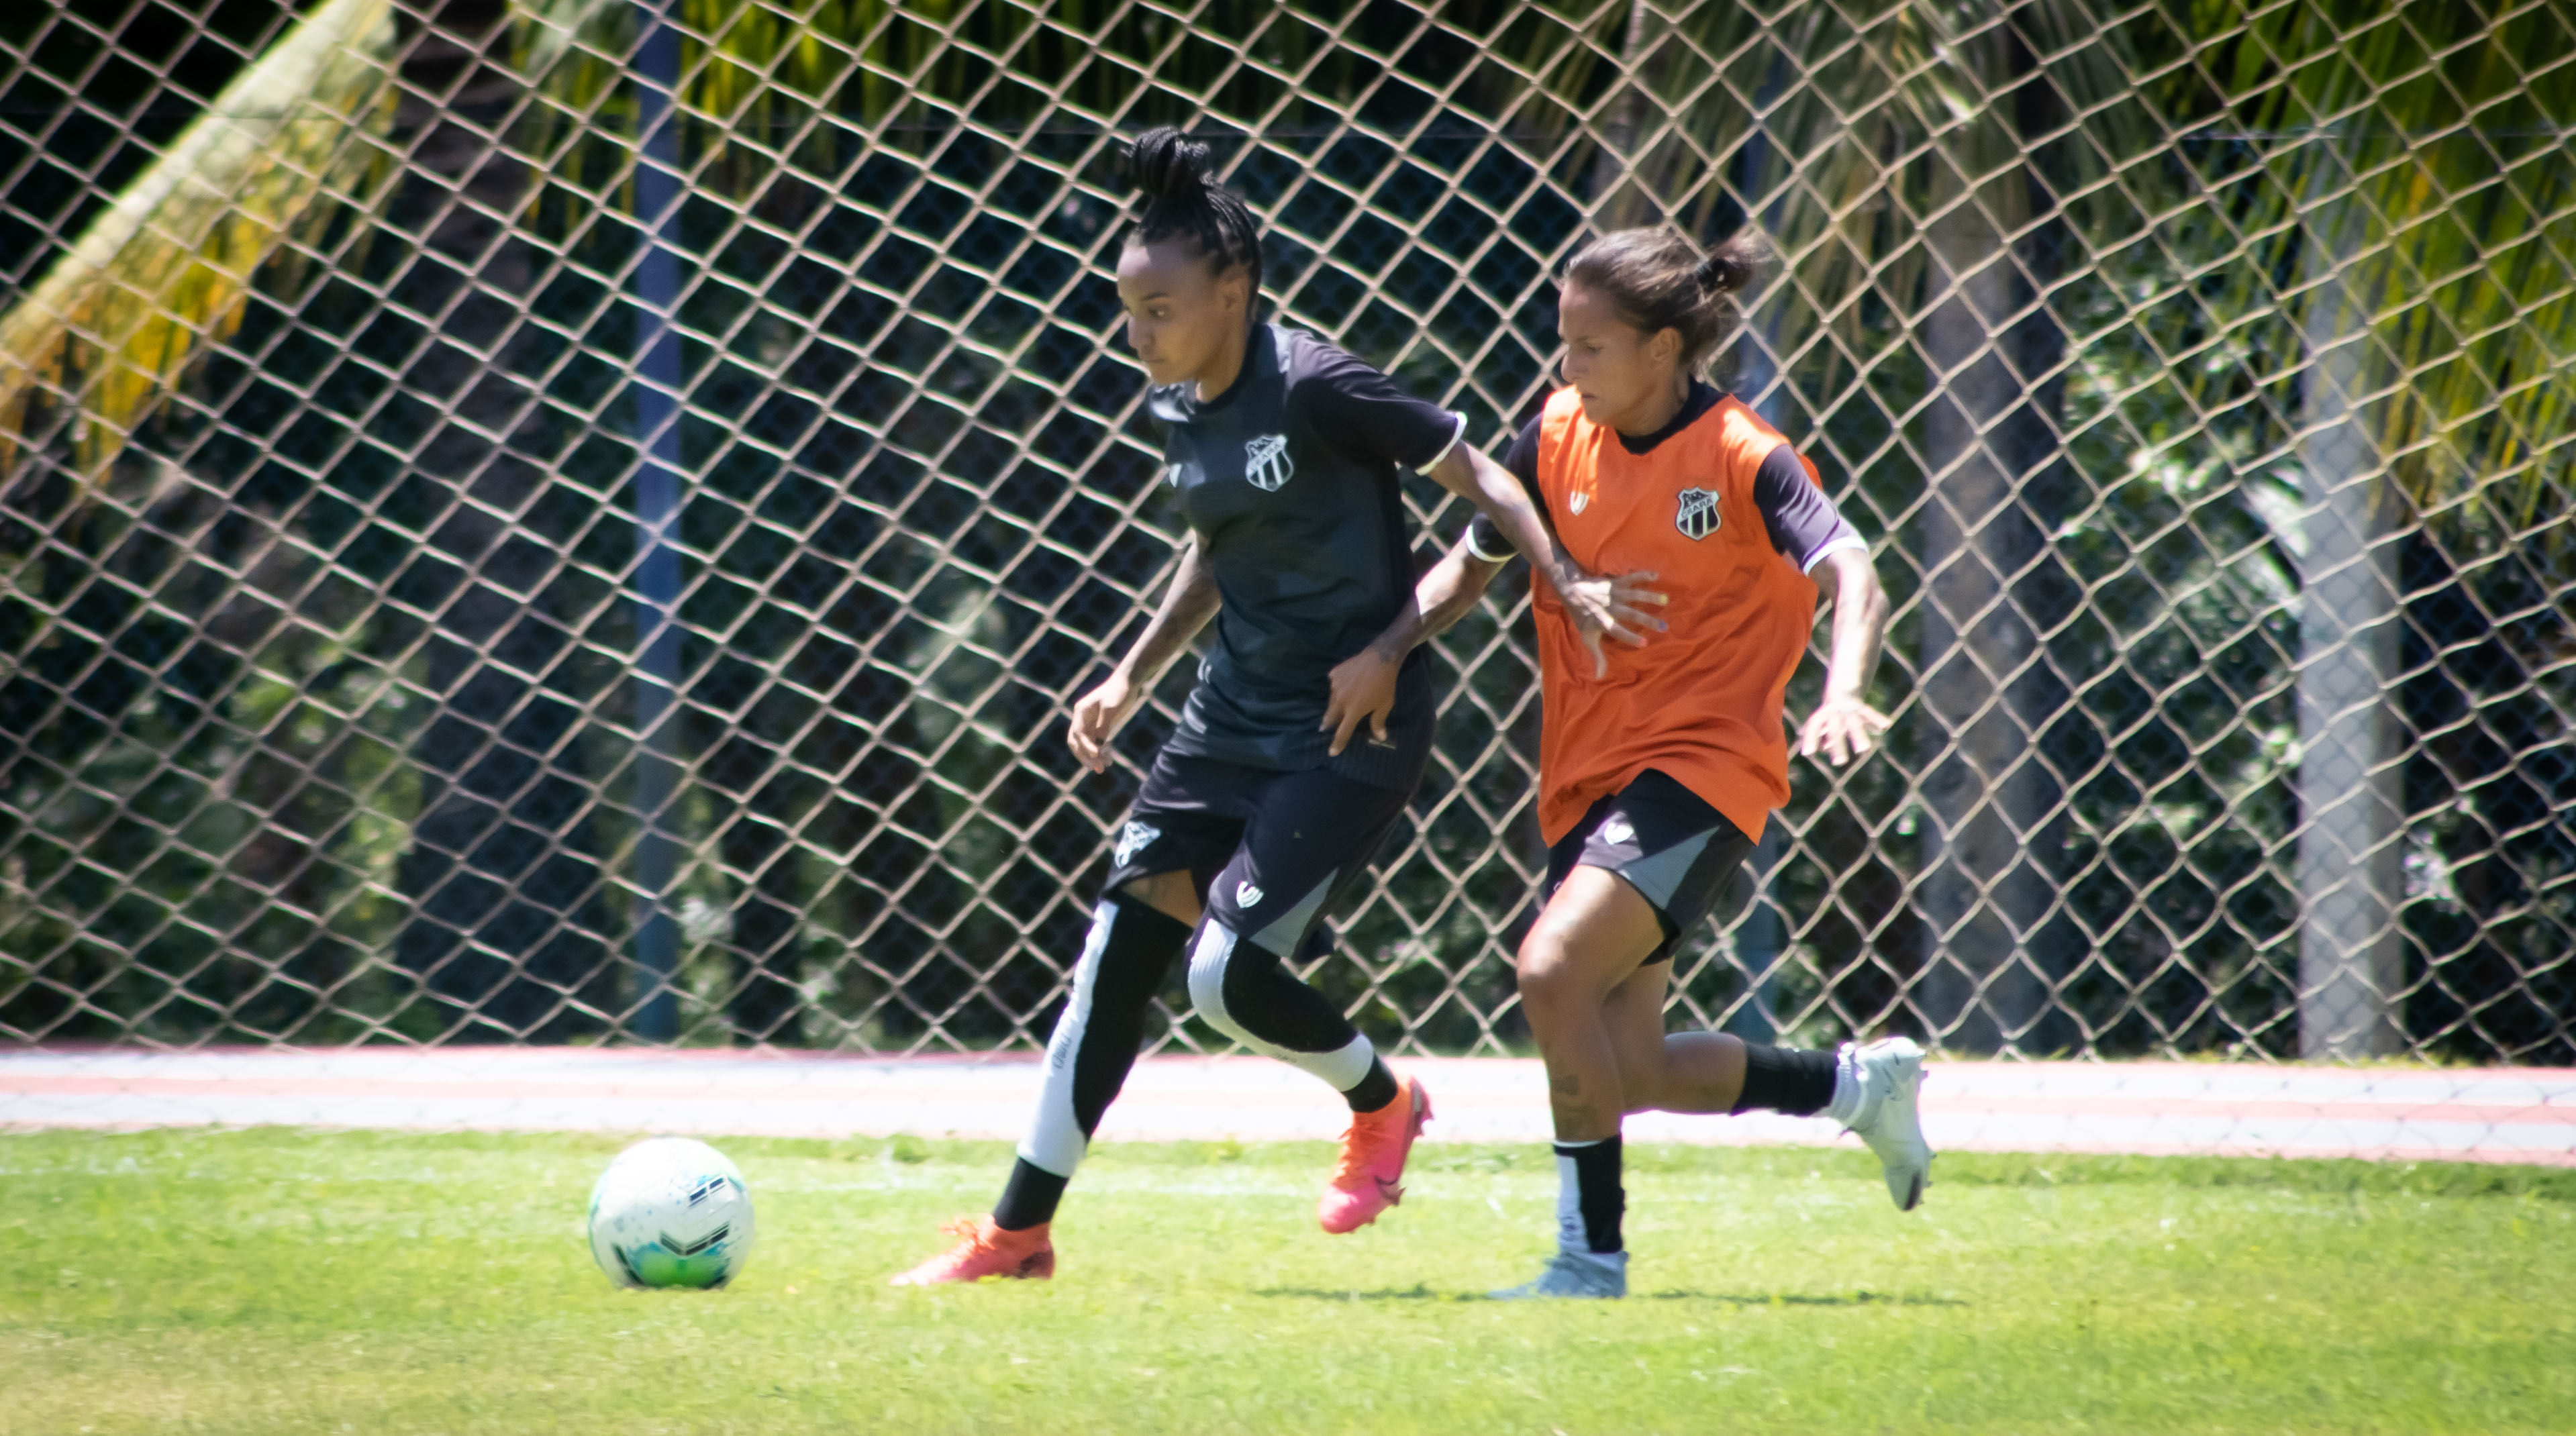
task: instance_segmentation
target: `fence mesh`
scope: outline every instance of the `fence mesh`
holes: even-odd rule
[[[1463,412],[1495,449],[1548,384],[1556,266],[1592,231],[1668,219],[1707,240],[1755,224],[1779,250],[1725,378],[1816,460],[1898,605],[1874,699],[1897,719],[1883,752],[1851,771],[1806,766],[1737,893],[1678,964],[1679,1016],[1760,1037],[1908,1031],[1958,1051],[2576,1062],[2576,422],[2576,13],[2563,3],[1526,3],[748,0],[47,0],[0,18],[0,1040],[761,1043],[911,1052],[1041,1044],[1123,808],[1190,679],[1176,672],[1095,779],[1063,750],[1063,708],[1132,638],[1175,549],[1112,292],[1121,139],[1154,122],[1191,126],[1261,216],[1276,308]],[[1446,700],[1432,775],[1313,979],[1375,1036],[1416,1051],[1526,1050],[1508,962],[1541,859],[1529,802],[1538,716],[1521,576],[1437,645]],[[1417,480],[1425,557],[1464,514]],[[1173,993],[1157,1044],[1219,1044]]]

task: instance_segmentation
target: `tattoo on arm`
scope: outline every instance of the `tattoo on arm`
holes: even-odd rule
[[[1205,564],[1194,535],[1186,542],[1170,584],[1153,619],[1134,644],[1123,662],[1136,679],[1150,686],[1216,614],[1221,604],[1212,571]]]

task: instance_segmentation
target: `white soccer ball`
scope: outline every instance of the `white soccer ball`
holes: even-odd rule
[[[707,1144],[687,1138],[655,1138],[638,1143],[618,1155],[594,1185],[587,1226],[593,1254],[601,1269],[622,1286],[655,1288],[711,1288],[723,1286],[745,1267],[754,1241],[753,1206],[746,1186],[736,1166]]]

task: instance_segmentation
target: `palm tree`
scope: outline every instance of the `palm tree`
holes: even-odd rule
[[[2394,1051],[2406,1038],[2408,997],[2433,995],[2406,971],[2402,855],[2414,814],[2446,805],[2407,798],[2431,771],[2398,706],[2407,688],[2407,605],[2443,586],[2401,577],[2400,549],[2412,542],[2444,571],[2489,565],[2512,550],[2563,552],[2570,535],[2544,509],[2568,458],[2567,279],[2544,252],[2567,233],[2563,147],[2533,149],[2525,125],[2565,123],[2564,90],[2526,67],[2535,13],[2493,22],[2466,7],[2348,4],[2318,7],[2206,7],[2197,54],[2147,91],[2168,112],[2227,116],[2233,133],[2220,138],[2252,159],[2224,199],[2203,200],[2210,267],[2226,263],[2242,276],[2206,295],[2215,329],[2264,333],[2297,350],[2293,428],[2262,459],[2286,471],[2301,502],[2279,506],[2272,528],[2301,568],[2296,861],[2299,1051],[2342,1058]],[[2223,410],[2223,396],[2203,390],[2194,402]]]
[[[376,143],[393,118],[390,55],[395,39],[391,0],[329,0],[227,85],[169,149],[98,214],[36,287],[0,314],[0,473],[48,417],[71,425],[73,464],[89,480],[100,475],[193,359],[238,328],[257,272],[294,246],[312,246],[347,206],[365,207],[391,174],[392,158]]]

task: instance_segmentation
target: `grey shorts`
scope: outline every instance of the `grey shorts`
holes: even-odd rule
[[[1578,864],[1613,872],[1644,897],[1659,917],[1665,940],[1644,960],[1648,963],[1670,960],[1676,939],[1713,911],[1734,872],[1755,844],[1706,800],[1659,771],[1648,770],[1618,792],[1597,801],[1571,831],[1551,847],[1543,901],[1552,895]]]

